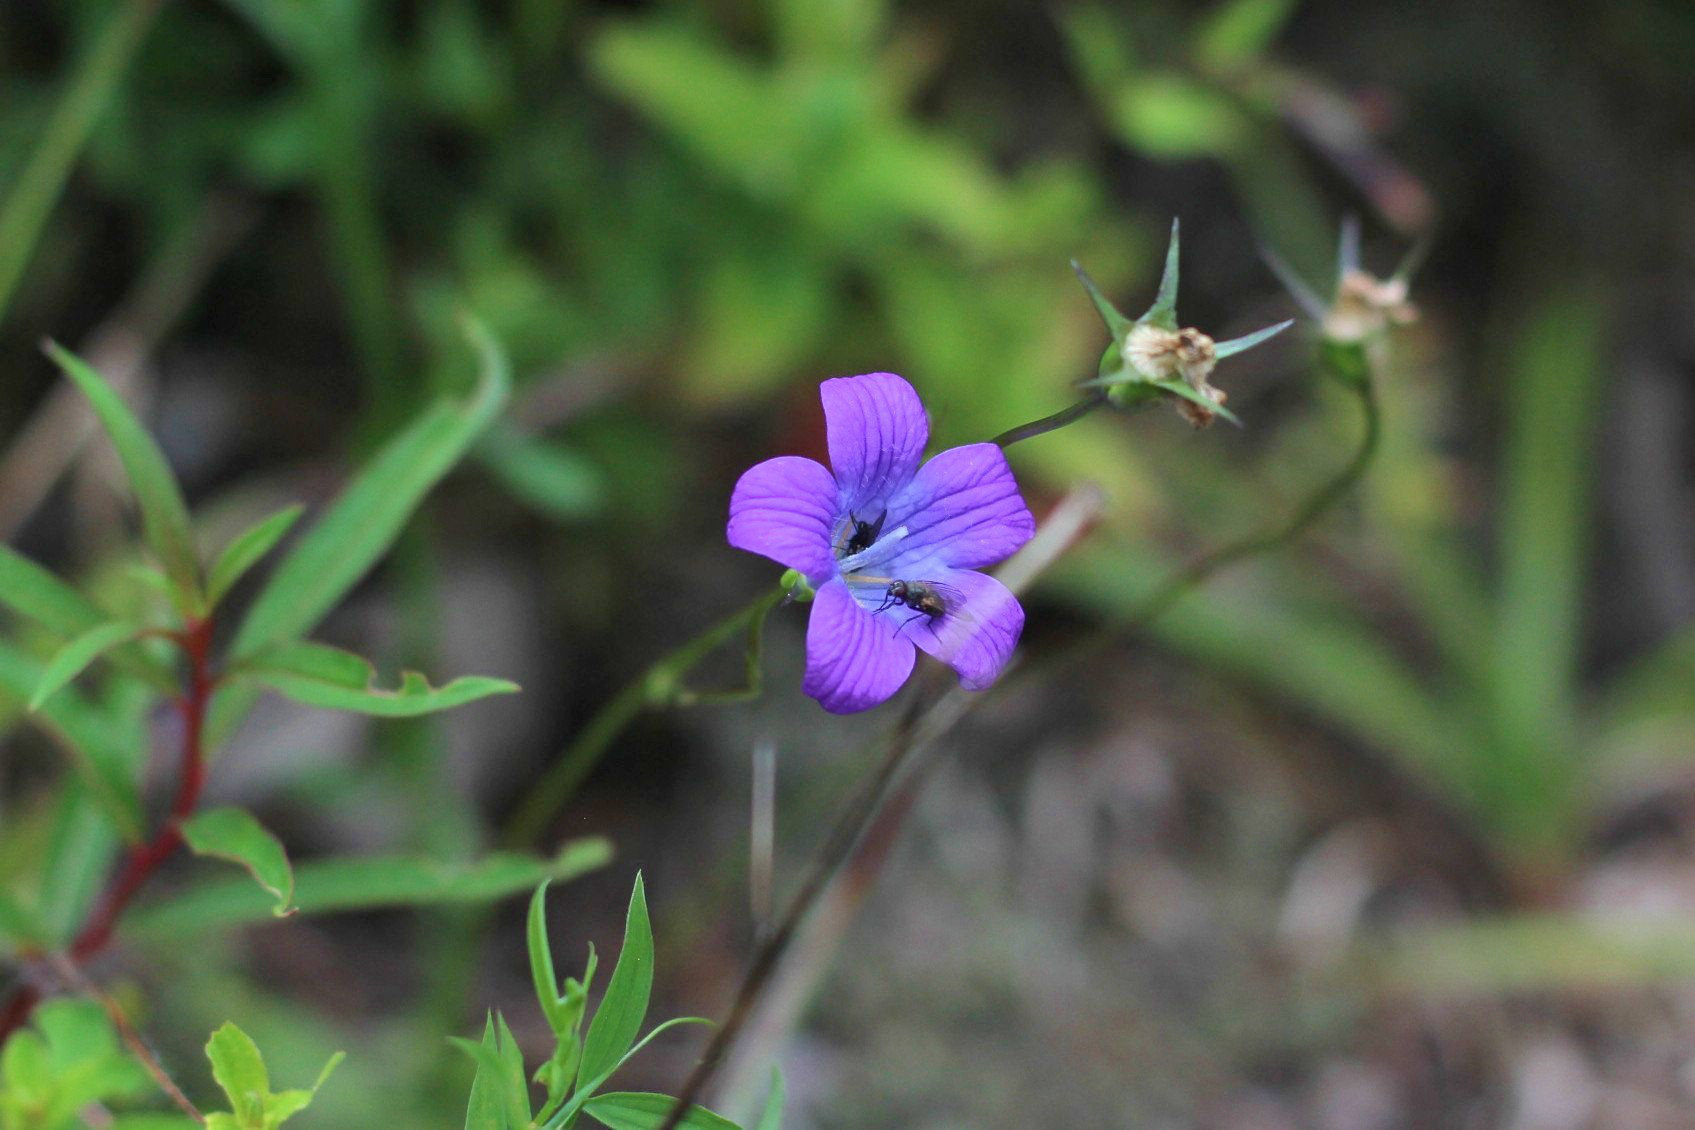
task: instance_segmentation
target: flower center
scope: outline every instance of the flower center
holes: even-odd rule
[[[895,556],[901,543],[908,535],[908,527],[901,526],[883,533],[872,545],[859,552],[840,557],[838,561],[839,572],[844,575],[877,571]]]

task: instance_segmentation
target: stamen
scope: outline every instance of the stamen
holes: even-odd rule
[[[886,533],[875,544],[860,552],[840,559],[838,563],[839,570],[843,575],[870,571],[892,557],[895,549],[908,535],[907,527],[901,526]]]

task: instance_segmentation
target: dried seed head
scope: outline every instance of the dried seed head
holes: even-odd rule
[[[1408,301],[1408,285],[1404,278],[1379,279],[1357,268],[1344,272],[1338,286],[1336,299],[1324,319],[1324,335],[1334,341],[1357,342],[1374,335],[1393,325],[1406,325],[1418,320],[1418,309]]]
[[[1217,348],[1213,338],[1194,327],[1171,331],[1142,322],[1126,336],[1122,350],[1125,361],[1133,370],[1148,380],[1158,381],[1180,379],[1212,403],[1223,404],[1225,393],[1209,384],[1209,377],[1217,363]],[[1206,427],[1217,417],[1203,405],[1185,399],[1173,398],[1180,413],[1195,427]]]

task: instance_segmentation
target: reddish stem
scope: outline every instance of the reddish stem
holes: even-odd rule
[[[79,965],[108,946],[123,913],[147,881],[183,842],[181,824],[195,812],[205,782],[204,727],[209,702],[216,684],[209,661],[212,632],[211,619],[191,620],[181,633],[171,635],[187,659],[187,684],[177,702],[183,725],[181,768],[177,791],[168,816],[153,838],[130,849],[118,874],[66,951],[69,961]],[[0,1014],[0,1041],[26,1022],[40,998],[40,991],[27,983],[19,988]]]

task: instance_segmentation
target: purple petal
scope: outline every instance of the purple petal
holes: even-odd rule
[[[992,565],[1008,557],[1033,536],[1035,525],[1001,448],[992,443],[979,443],[949,449],[936,455],[919,470],[911,484],[897,495],[890,506],[889,526],[903,525],[908,529],[897,562],[937,561],[949,568],[971,569]]]
[[[828,447],[833,470],[841,491],[840,501],[849,508],[869,508],[880,505],[913,477],[928,439],[928,423],[918,394],[906,380],[890,372],[824,380],[819,388],[825,415]]]
[[[982,690],[994,683],[1018,642],[1026,617],[1015,596],[998,580],[982,573],[960,570],[935,583],[950,608],[938,619],[909,620],[903,634],[924,651],[953,667],[967,690]]]
[[[837,485],[831,473],[816,461],[801,457],[783,456],[760,462],[739,478],[731,498],[727,537],[732,546],[761,554],[803,573],[815,586],[835,573],[831,528],[837,517]]]
[[[806,636],[807,664],[803,690],[829,712],[841,714],[867,710],[891,698],[909,677],[915,662],[913,643],[897,635],[898,622],[879,620],[857,602],[841,579],[834,579],[817,588]]]

